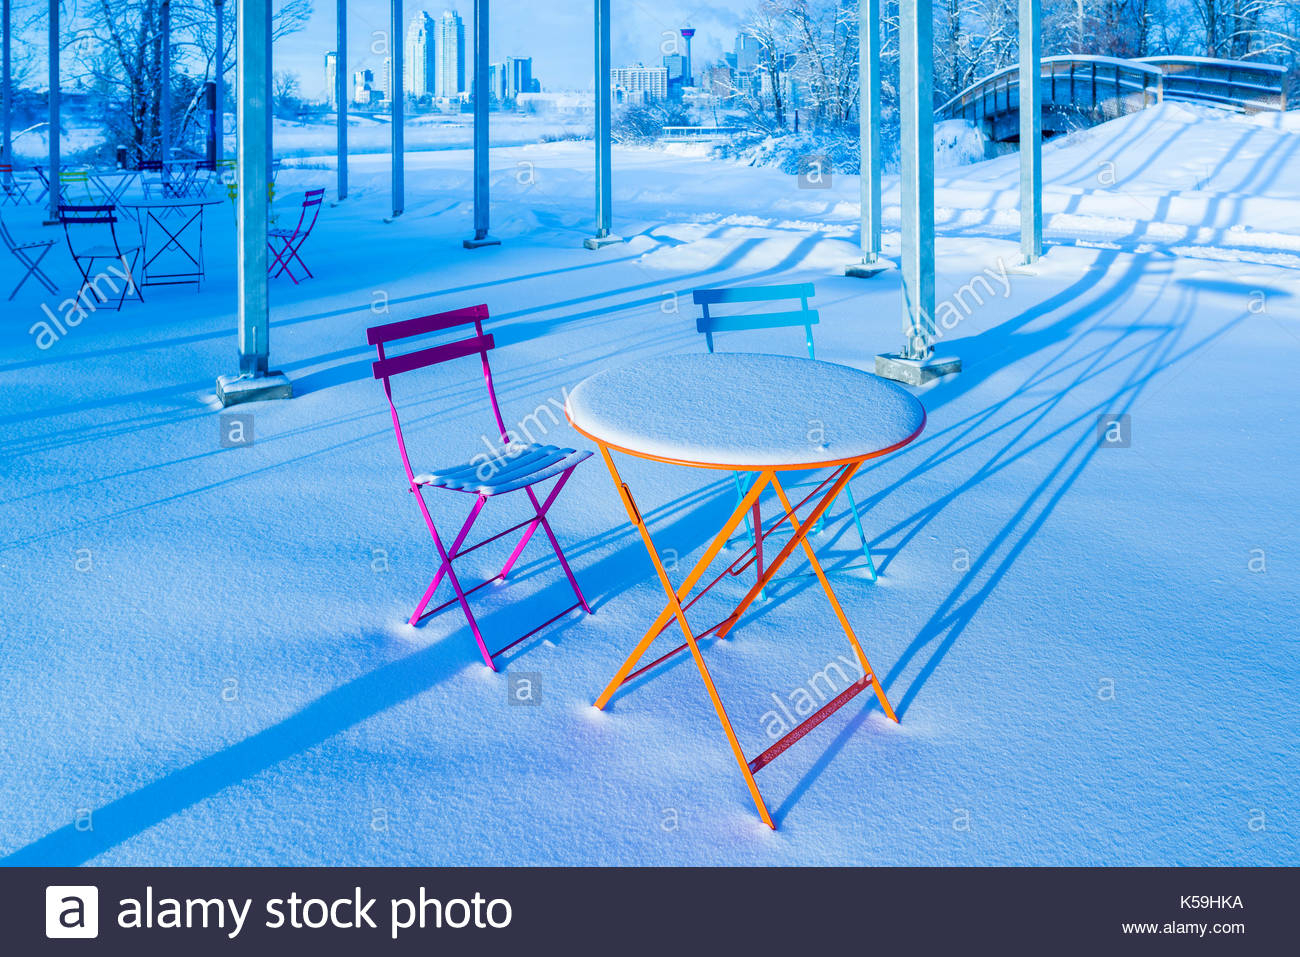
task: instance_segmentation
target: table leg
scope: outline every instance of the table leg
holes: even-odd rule
[[[809,532],[849,482],[861,463],[848,463],[826,480],[832,484],[802,523],[773,469],[762,470],[681,586],[674,588],[642,515],[628,487],[619,474],[607,447],[601,445],[600,450],[633,524],[637,527],[669,601],[594,704],[603,709],[615,691],[630,678],[689,648],[761,819],[770,827],[776,828],[753,776],[870,684],[885,714],[895,722],[899,721],[847,618],[808,539]],[[699,647],[699,638],[715,632],[720,638],[734,625],[798,546],[802,546],[863,670],[863,676],[752,761],[747,759]],[[683,600],[689,595],[740,523],[751,513],[755,522],[758,579],[733,612],[719,624],[697,636],[686,619],[685,611],[700,595],[683,605]],[[762,525],[758,502],[762,491],[770,483],[786,512],[777,522],[790,520],[792,537],[765,570],[762,566]],[[674,617],[684,633],[685,644],[638,671],[632,672],[652,644]]]
[[[690,571],[680,587],[674,590],[667,584],[671,597],[679,604],[698,582],[744,516],[772,477],[770,473],[763,473],[741,499],[731,517],[710,545],[705,554]],[[602,710],[613,694],[623,683],[649,647],[676,613],[671,602],[659,615],[596,701],[594,706]],[[666,582],[666,575],[642,517],[626,485],[621,478],[607,448],[601,445],[601,453],[631,520],[641,533],[655,565],[661,576]]]
[[[841,467],[841,474],[814,509],[808,520],[795,528],[793,516],[791,520],[794,533],[764,572],[760,573],[757,580],[733,612],[718,628],[718,636],[724,638],[755,599],[759,596],[794,549],[806,540],[808,534],[821,516],[838,496],[857,470],[861,463],[851,463]]]
[[[602,445],[601,451],[630,516],[640,532],[669,600],[669,608],[678,621],[737,762],[761,818],[769,827],[775,829],[775,825],[755,781],[747,760],[700,651],[693,632],[687,620],[676,590],[669,578],[638,508],[627,486],[621,479],[606,447]],[[730,536],[762,489],[773,476],[771,472],[764,471],[711,545],[704,559],[699,562],[688,577],[694,579],[683,590],[689,591]],[[631,669],[660,630],[656,624],[621,669],[620,673],[602,695],[596,707],[603,707],[603,703]]]
[[[872,685],[882,709],[891,720],[898,724],[898,719],[884,692],[880,681],[871,666],[816,556],[815,551],[805,535],[801,538],[806,555],[825,592],[832,607],[853,649],[865,676],[870,677]],[[784,489],[774,475],[773,487],[788,515],[797,535],[802,527],[811,527],[812,522],[800,523]]]

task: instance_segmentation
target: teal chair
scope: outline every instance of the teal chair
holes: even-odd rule
[[[812,327],[819,323],[818,312],[808,304],[815,291],[812,282],[783,285],[698,289],[693,293],[694,303],[701,308],[702,314],[697,320],[697,331],[704,335],[709,353],[715,352],[715,334],[803,326],[809,359],[816,359]],[[845,489],[865,562],[850,564],[849,568],[865,568],[874,583],[877,574],[850,484]],[[789,307],[759,314],[715,315],[711,307],[734,304],[765,303],[787,303]],[[739,473],[733,473],[739,503],[747,489],[747,480]],[[751,517],[746,514],[745,525],[750,548],[756,543]],[[816,480],[794,483],[791,488],[817,486]],[[813,529],[820,534],[824,526],[824,516]],[[797,309],[792,307],[796,300],[800,303]]]

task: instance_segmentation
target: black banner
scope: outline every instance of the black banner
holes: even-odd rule
[[[1296,952],[1295,870],[1219,869],[386,869],[0,868],[5,953],[209,954],[214,953],[285,954],[290,952],[504,954],[588,953],[693,955],[715,950],[720,954],[906,953],[1067,954],[1089,952],[1148,954],[1276,954]]]

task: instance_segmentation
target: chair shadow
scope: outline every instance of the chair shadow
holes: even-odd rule
[[[292,716],[252,736],[144,786],[94,811],[94,830],[84,831],[71,823],[0,859],[0,866],[79,866],[227,787],[251,777],[441,683],[466,662],[461,642],[443,640],[331,690]]]
[[[94,831],[81,831],[74,822],[46,835],[0,859],[0,866],[80,866],[191,806],[331,738],[361,722],[439,685],[477,658],[472,642],[460,641],[469,631],[459,628],[428,647],[373,670],[326,693],[296,713],[238,743],[166,775],[94,811]],[[593,537],[566,551],[571,557],[608,545],[608,540],[626,537],[624,544],[589,567],[574,569],[581,585],[597,583],[605,600],[644,580],[650,564],[637,539],[619,528]],[[648,511],[646,515],[675,516],[665,529],[666,535],[686,538],[713,518],[714,500],[726,501],[707,487]],[[557,596],[567,603],[573,599],[553,552],[540,534],[527,547],[548,557],[518,566],[511,580],[517,580],[523,573],[551,575],[553,579],[528,598],[530,604],[548,603]],[[510,652],[501,662],[515,661],[544,637],[559,645],[583,619],[569,615]],[[518,626],[514,611],[498,608],[479,619],[485,636]],[[430,571],[436,566],[430,545]],[[555,530],[563,543],[563,528]]]

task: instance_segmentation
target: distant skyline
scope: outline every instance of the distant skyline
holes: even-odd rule
[[[547,90],[590,89],[593,83],[593,0],[554,4],[555,9],[545,11],[523,0],[497,0],[491,3],[490,61],[501,62],[508,56],[532,57],[534,74]],[[658,64],[663,56],[661,44],[688,21],[697,31],[692,43],[696,63],[710,63],[732,48],[736,32],[758,0],[718,0],[703,4],[618,0],[613,5],[612,42],[615,65]],[[300,76],[302,95],[312,99],[325,97],[324,54],[335,49],[335,5],[327,0],[315,0],[315,10],[305,30],[278,41],[275,49],[276,68],[294,71]],[[371,53],[372,37],[381,50],[391,6],[384,0],[350,0],[347,75],[363,67],[382,72],[384,53]],[[447,9],[458,12],[465,22],[466,58],[472,58],[473,0],[449,3],[406,1],[404,15],[408,19],[423,9],[436,19]]]

